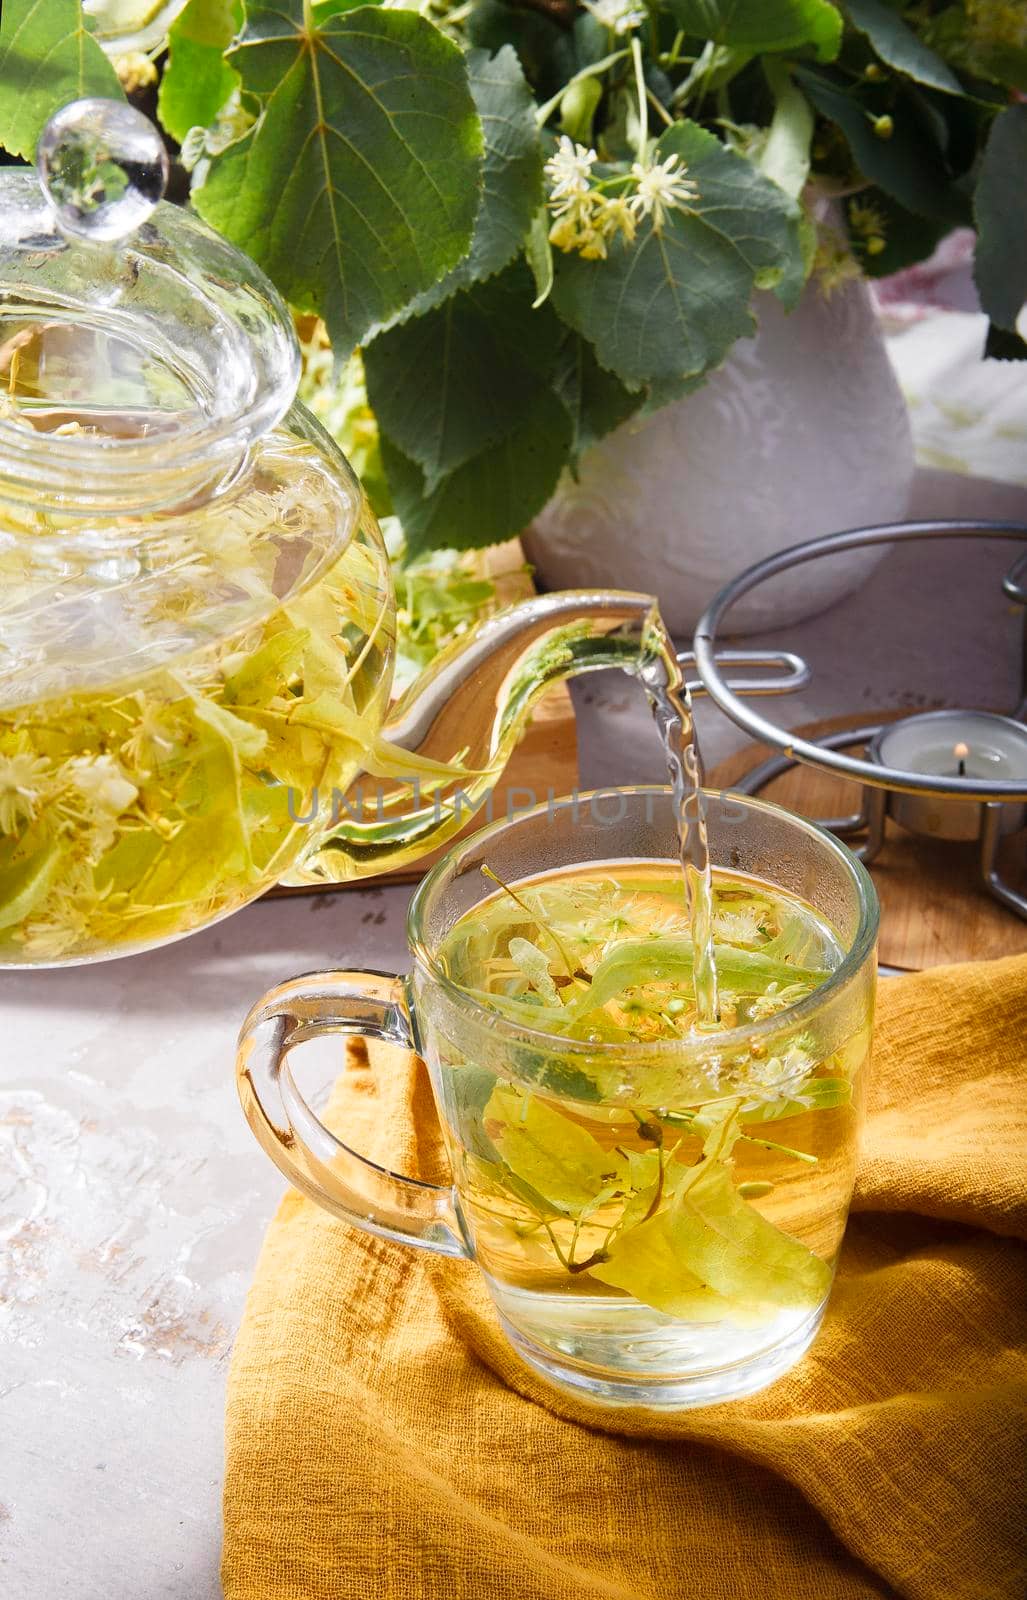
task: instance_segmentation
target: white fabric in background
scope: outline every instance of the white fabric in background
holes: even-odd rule
[[[888,351],[909,406],[918,465],[1012,484],[1027,485],[1027,363],[982,359],[988,323],[978,308],[972,275],[973,233],[962,229],[945,239],[930,260],[875,285]],[[1027,307],[1020,320],[1020,333],[1027,338]]]

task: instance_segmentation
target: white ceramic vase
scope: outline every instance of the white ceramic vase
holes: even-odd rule
[[[758,333],[735,344],[727,361],[699,391],[641,421],[631,420],[583,456],[577,482],[566,471],[553,497],[523,538],[528,556],[545,587],[615,587],[655,593],[672,632],[689,634],[713,594],[742,570],[774,552],[821,534],[903,517],[915,468],[907,410],[889,361],[866,283],[852,280],[826,297],[814,281],[790,315],[770,293],[757,296]],[[726,625],[731,634],[782,626],[824,609],[862,583],[881,555],[874,551],[821,559],[768,582],[733,607]]]

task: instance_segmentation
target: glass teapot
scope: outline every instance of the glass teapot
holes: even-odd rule
[[[332,440],[295,399],[300,358],[289,312],[258,268],[190,213],[161,201],[168,165],[157,131],[131,108],[95,99],[67,106],[44,130],[35,172],[7,168],[0,176],[0,965],[55,964],[126,954],[196,930],[244,905],[278,882],[340,881],[418,858],[457,830],[503,766],[538,696],[551,681],[594,667],[662,661],[666,647],[651,598],[582,592],[539,598],[487,620],[441,657],[410,694],[390,709],[396,611],[383,539],[354,475]],[[351,799],[362,772],[378,783],[371,812]]]

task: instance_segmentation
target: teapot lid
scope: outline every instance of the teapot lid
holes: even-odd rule
[[[289,311],[257,265],[190,212],[163,200],[169,161],[160,135],[147,118],[127,105],[92,97],[66,105],[49,121],[38,143],[36,168],[0,171],[0,470],[4,492],[27,498],[63,473],[78,505],[116,510],[124,506],[127,480],[145,480],[150,504],[157,505],[236,463],[247,444],[277,424],[294,399],[300,371],[299,349]]]

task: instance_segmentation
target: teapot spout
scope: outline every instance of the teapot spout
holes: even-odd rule
[[[531,599],[490,617],[446,648],[394,706],[382,731],[394,762],[397,749],[411,753],[411,775],[366,794],[367,779],[357,780],[330,835],[284,881],[290,885],[338,882],[391,870],[421,859],[458,832],[487,799],[541,696],[552,684],[583,673],[613,667],[679,684],[680,672],[653,597],[629,592],[583,590],[556,593]]]

